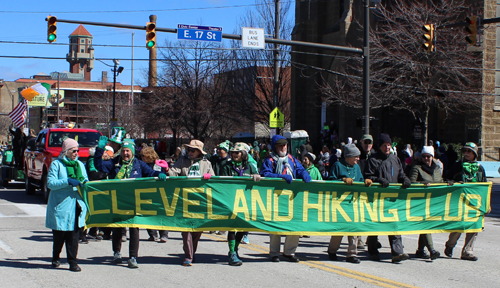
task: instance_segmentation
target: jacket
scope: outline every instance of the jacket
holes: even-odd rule
[[[442,175],[441,168],[435,163],[432,164],[436,166],[434,170],[432,175],[428,173],[424,170],[422,169],[422,165],[427,165],[423,163],[421,163],[413,166],[410,173],[410,179],[411,183],[443,183],[444,181]]]
[[[319,170],[316,166],[312,165],[308,168],[306,168],[306,170],[309,174],[311,176],[311,180],[323,180],[323,178]]]
[[[121,161],[121,157],[119,156],[109,160],[103,160],[102,157],[104,150],[100,148],[96,148],[94,159],[95,166],[99,171],[104,172],[109,174],[109,179],[115,179],[122,166]],[[129,178],[154,177],[158,176],[162,172],[156,171],[151,168],[144,162],[136,158],[133,159],[131,174]]]
[[[173,167],[170,167],[168,172],[169,176],[188,176],[190,168],[194,163],[193,161],[186,157],[183,157],[178,159],[175,163]],[[208,160],[203,158],[199,161],[200,169],[201,176],[202,176],[206,173],[213,175],[211,176],[215,176],[215,174],[211,164]]]
[[[353,166],[349,165],[345,160],[346,159],[340,159],[342,160],[336,162],[332,165],[330,177],[327,179],[332,180],[342,180],[342,178],[352,178],[353,180],[354,181],[359,182],[363,182],[364,178],[361,172],[360,168],[358,164],[356,164]]]
[[[456,181],[471,182],[466,176],[464,172],[463,171],[463,165],[464,161],[459,161],[454,164],[448,172],[446,178],[446,179]],[[479,167],[479,169],[477,173],[476,172],[477,182],[486,182],[486,176],[485,171],[483,166],[478,163]],[[476,163],[476,161],[472,162],[469,163]]]
[[[51,191],[47,204],[46,217],[46,227],[53,230],[64,231],[73,231],[75,227],[76,210],[77,204],[81,207],[81,212],[78,218],[78,223],[77,227],[84,227],[87,211],[87,207],[76,187],[73,187],[68,184],[68,179],[67,168],[61,160],[66,157],[61,153],[57,160],[53,161],[50,166],[47,178],[47,186]],[[88,177],[84,165],[81,161],[77,160],[82,171],[82,174],[88,182]]]
[[[233,168],[233,164],[231,161],[227,161],[223,167],[222,167],[220,176],[240,176],[237,171]],[[255,174],[259,174],[259,173],[255,167],[247,162],[243,164],[245,165],[243,166],[247,168],[243,171],[243,176],[250,176]]]
[[[380,182],[381,178],[385,179],[389,181],[389,183],[402,183],[407,178],[403,170],[402,165],[399,158],[393,154],[385,155],[379,150],[375,153],[370,155],[366,164],[365,169],[365,179],[369,179],[375,182]]]
[[[309,174],[296,158],[289,154],[287,154],[289,166],[293,168],[293,179],[304,179],[304,175],[306,178],[310,178]],[[276,164],[273,158],[269,156],[263,161],[260,172],[260,175],[264,177],[279,178],[279,174],[275,173]],[[275,149],[275,145],[278,140],[287,138],[278,135],[278,137],[273,137],[273,141],[271,143],[271,147],[274,152]]]

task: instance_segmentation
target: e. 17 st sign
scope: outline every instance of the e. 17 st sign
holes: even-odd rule
[[[222,42],[222,27],[217,27],[194,25],[178,24],[177,33],[177,40],[192,40],[205,41]]]

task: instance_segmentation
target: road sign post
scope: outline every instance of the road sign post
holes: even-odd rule
[[[177,33],[177,40],[195,40],[200,41],[221,42],[222,40],[222,27],[202,26],[198,25],[194,25],[178,24]]]

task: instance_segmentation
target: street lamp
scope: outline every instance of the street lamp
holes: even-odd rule
[[[114,74],[113,88],[113,92],[112,115],[113,120],[111,121],[117,121],[115,117],[115,105],[116,87],[116,79],[117,75],[121,73],[124,69],[124,67],[120,66],[118,68],[119,62],[119,60],[115,59],[112,61],[114,62],[114,66],[112,70]]]

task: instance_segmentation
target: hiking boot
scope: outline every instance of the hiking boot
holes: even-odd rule
[[[396,256],[393,256],[392,259],[392,263],[398,263],[405,260],[409,259],[409,255],[405,253],[403,253]]]
[[[440,258],[440,254],[439,252],[435,250],[431,250],[430,253],[431,253],[430,258],[432,260],[434,260],[438,258],[439,256]]]
[[[290,262],[300,262],[299,258],[298,258],[294,255],[283,255],[284,259]]]
[[[71,264],[70,263],[70,267],[69,270],[73,272],[81,272],[81,268],[75,263]]]
[[[418,258],[426,259],[430,259],[430,255],[424,250],[423,249],[419,250],[416,250],[415,257]]]
[[[346,258],[346,262],[357,264],[359,264],[361,262],[358,257],[352,256],[354,257],[348,257]]]
[[[122,257],[120,252],[114,252],[114,257],[113,261],[117,264],[119,264],[123,262]]]
[[[53,260],[52,263],[52,267],[57,268],[60,266],[60,261],[58,260]]]
[[[137,262],[136,258],[135,257],[131,257],[128,261],[128,267],[131,268],[139,268]]]
[[[478,257],[471,255],[462,255],[461,258],[462,260],[477,261],[478,259]]]
[[[242,264],[242,262],[238,257],[236,252],[230,252],[228,253],[229,259],[228,264],[232,266],[241,266]]]
[[[446,246],[444,253],[446,256],[451,257],[453,256],[453,247],[450,247]]]

